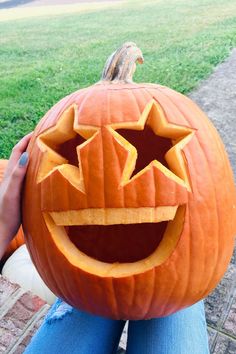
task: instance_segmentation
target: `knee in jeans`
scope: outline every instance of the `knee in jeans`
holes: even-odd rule
[[[58,299],[51,309],[49,311],[45,319],[46,323],[50,324],[55,321],[63,318],[67,315],[73,312],[73,307],[63,301],[59,299]]]

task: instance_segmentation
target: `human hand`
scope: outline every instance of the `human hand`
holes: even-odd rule
[[[0,187],[0,259],[1,259],[9,243],[13,238],[17,232],[20,226],[21,222],[21,214],[20,210],[21,198],[21,193],[23,182],[27,168],[28,162],[28,153],[25,151],[27,147],[32,134],[31,132],[18,142],[13,149]]]

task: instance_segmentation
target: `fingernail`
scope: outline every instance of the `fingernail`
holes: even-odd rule
[[[29,158],[28,153],[29,152],[24,152],[21,156],[19,160],[19,166],[23,167],[24,166],[27,164],[28,160],[28,156]]]

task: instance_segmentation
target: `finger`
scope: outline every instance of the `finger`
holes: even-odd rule
[[[16,146],[19,150],[24,151],[27,147],[30,140],[33,134],[33,132],[31,132],[29,133],[22,138],[16,145]]]
[[[22,138],[14,147],[11,154],[9,161],[13,158],[17,160],[19,159],[21,154],[25,151],[29,143],[31,136],[32,138],[33,131]]]
[[[12,196],[16,196],[20,194],[22,183],[24,179],[26,172],[29,160],[28,153],[26,152],[24,152],[21,156],[18,162],[14,168],[12,173],[10,177],[10,181],[9,182],[8,187],[11,192]]]
[[[32,136],[33,132],[31,132],[22,138],[14,147],[10,156],[8,164],[6,170],[5,175],[9,175],[13,170],[15,166],[20,158],[22,154],[26,149]]]

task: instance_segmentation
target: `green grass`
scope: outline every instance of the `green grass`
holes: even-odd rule
[[[77,14],[4,22],[0,23],[0,157],[8,157],[11,149],[17,140],[33,129],[38,121],[51,106],[64,96],[75,90],[90,85],[99,80],[102,69],[107,57],[121,44],[126,41],[135,41],[143,51],[145,59],[145,65],[138,67],[135,76],[135,82],[154,82],[169,86],[183,93],[190,92],[204,78],[208,76],[216,65],[229,55],[231,49],[236,46],[236,2],[231,0],[162,0],[158,1],[129,1],[116,8]]]

